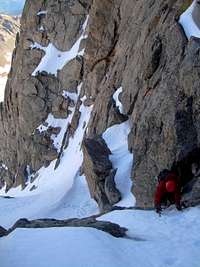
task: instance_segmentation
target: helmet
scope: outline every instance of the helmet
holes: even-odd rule
[[[166,182],[166,188],[167,192],[172,193],[173,191],[174,193],[176,189],[176,185],[175,181],[170,180]]]

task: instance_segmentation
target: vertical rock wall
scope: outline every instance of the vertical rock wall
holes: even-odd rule
[[[86,81],[90,86],[90,94],[96,99],[89,129],[89,136],[100,134],[113,123],[113,115],[112,96],[116,89],[122,86],[123,90],[120,97],[125,111],[129,118],[132,129],[129,138],[129,148],[134,154],[134,164],[132,173],[133,183],[133,190],[139,206],[153,206],[153,195],[156,181],[155,176],[164,168],[171,168],[173,164],[187,157],[188,153],[199,146],[199,92],[199,72],[198,63],[199,40],[194,38],[188,41],[185,36],[184,32],[178,21],[180,15],[190,3],[186,1],[109,1],[109,11],[113,10],[108,23],[101,23],[101,17],[106,16],[107,9],[101,9],[97,2],[92,8],[101,15],[93,17],[91,32],[91,36],[95,36],[99,26],[93,26],[101,24],[113,40],[111,49],[105,35],[102,46],[101,37],[94,40],[99,40],[98,44],[89,39],[88,44],[95,50],[104,55],[88,71]],[[102,53],[107,49],[106,55]],[[103,71],[103,75],[99,70]]]

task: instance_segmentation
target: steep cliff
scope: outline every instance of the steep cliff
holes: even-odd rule
[[[85,134],[88,140],[97,140],[107,128],[117,123],[122,123],[128,119],[131,127],[128,140],[130,152],[134,154],[134,162],[132,170],[133,189],[138,205],[143,206],[152,206],[154,189],[156,181],[154,177],[164,168],[180,165],[195,150],[199,148],[200,134],[199,89],[199,55],[200,41],[196,38],[192,38],[188,41],[182,28],[178,21],[181,14],[189,5],[191,1],[186,0],[164,1],[95,0],[91,1],[81,0],[62,1],[44,0],[33,1],[27,0],[21,20],[21,30],[16,42],[16,46],[13,56],[12,66],[5,92],[5,99],[1,107],[0,130],[0,143],[1,177],[2,185],[6,183],[7,189],[20,184],[25,186],[27,180],[32,174],[32,178],[41,166],[48,166],[52,160],[57,159],[57,167],[62,157],[63,149],[67,147],[69,138],[74,136],[79,123],[81,105],[93,107],[88,127]],[[86,174],[91,192],[105,190],[103,186],[96,183],[94,187],[89,183],[93,174],[89,168],[87,153],[84,153],[83,170]],[[64,131],[58,122],[49,128],[50,115],[55,120],[61,118],[66,120],[66,125]],[[59,136],[63,144],[57,146],[52,137]],[[119,93],[119,101],[114,101],[114,93]],[[184,172],[180,167],[180,176]]]

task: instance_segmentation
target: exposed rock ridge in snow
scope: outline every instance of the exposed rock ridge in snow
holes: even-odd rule
[[[21,219],[16,222],[11,228],[6,231],[6,230],[2,228],[2,236],[0,236],[0,237],[8,235],[14,231],[19,228],[32,229],[42,228],[69,227],[83,227],[92,228],[103,231],[115,237],[125,237],[127,229],[125,227],[121,227],[117,224],[109,222],[104,220],[105,221],[96,220],[95,216],[91,216],[91,217],[80,219],[57,220],[53,219],[39,219],[30,221],[26,219]]]

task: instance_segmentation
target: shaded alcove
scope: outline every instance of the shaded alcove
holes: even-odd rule
[[[174,163],[171,170],[174,172],[176,172],[179,176],[181,180],[181,184],[183,188],[185,186],[196,176],[198,176],[198,173],[200,169],[200,148],[197,147],[187,154],[184,158],[179,161]]]

